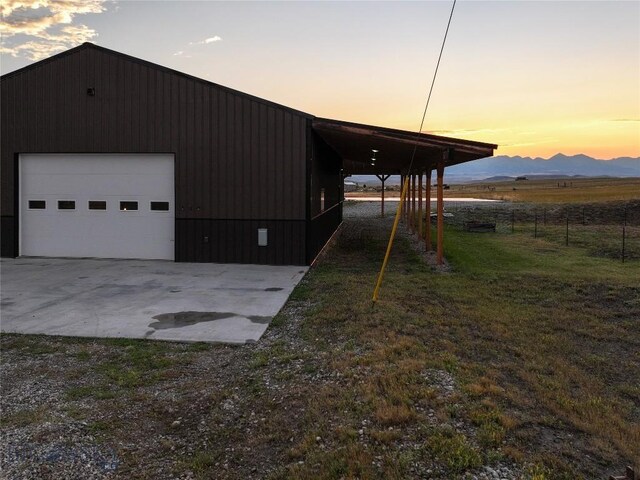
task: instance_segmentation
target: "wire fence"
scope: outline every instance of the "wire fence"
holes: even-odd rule
[[[640,201],[577,205],[554,205],[544,206],[529,204],[498,204],[494,206],[483,205],[479,206],[465,204],[459,205],[453,204],[445,210],[452,215],[446,218],[447,223],[469,231],[494,231],[500,233],[522,234],[529,235],[560,245],[584,248],[592,255],[625,261],[640,261]]]

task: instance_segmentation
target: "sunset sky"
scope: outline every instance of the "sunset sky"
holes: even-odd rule
[[[2,74],[88,41],[320,116],[410,130],[417,130],[452,2],[284,2],[234,3],[197,1],[2,0]],[[424,130],[433,133],[500,144],[497,154],[548,157],[559,152],[570,154],[582,153],[602,159],[623,156],[640,156],[640,2],[590,1],[458,1]]]

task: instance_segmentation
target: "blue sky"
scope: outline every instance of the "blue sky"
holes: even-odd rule
[[[320,116],[413,130],[417,128],[452,2],[221,2],[197,1],[5,0],[3,4],[2,74],[86,40]],[[601,158],[640,154],[640,2],[588,1],[458,1],[425,129],[429,131],[501,144],[499,153],[548,156],[557,152],[589,154]]]

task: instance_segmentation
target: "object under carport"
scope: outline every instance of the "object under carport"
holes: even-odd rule
[[[495,232],[496,230],[496,223],[486,223],[474,221],[469,221],[464,223],[464,230],[470,232],[480,233]]]

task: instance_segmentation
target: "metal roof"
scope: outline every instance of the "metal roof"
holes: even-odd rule
[[[344,174],[394,174],[407,173],[415,145],[417,144],[416,153],[411,173],[418,173],[428,168],[434,169],[438,162],[444,159],[445,167],[491,156],[498,145],[486,143],[394,129],[322,118],[314,118],[312,124],[314,131],[336,151],[344,160]],[[373,149],[377,150],[375,165],[371,165]]]
[[[219,88],[232,93],[312,119],[312,127],[344,160],[344,172],[350,174],[392,174],[407,173],[414,146],[418,145],[413,166],[413,174],[428,168],[434,168],[439,161],[445,158],[445,166],[453,165],[491,156],[498,145],[414,132],[316,117],[310,114],[288,107],[147,61],[86,42],[74,48],[1,76],[2,81],[83,49],[93,49],[153,68]],[[372,148],[377,150],[375,166],[371,165]]]

